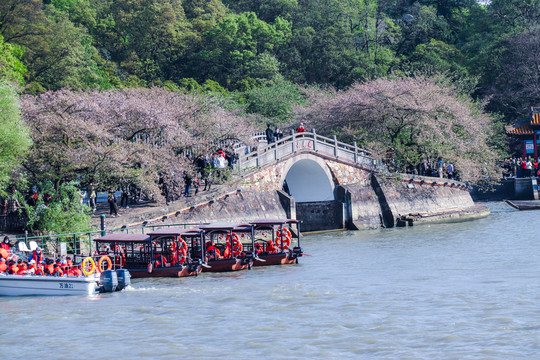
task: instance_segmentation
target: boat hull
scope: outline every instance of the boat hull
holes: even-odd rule
[[[130,273],[132,278],[142,278],[165,277],[179,277],[196,276],[202,272],[202,266],[198,265],[194,270],[190,270],[189,266],[181,267],[161,267],[153,268],[151,272],[148,272],[148,268],[126,268]]]
[[[43,276],[21,275],[6,275],[0,277],[0,296],[39,296],[70,295],[92,295],[98,293],[98,283],[99,279],[93,276],[85,277],[61,277]]]
[[[207,263],[209,267],[204,267],[203,270],[205,272],[222,272],[243,270],[250,269],[253,264],[253,259],[220,259],[218,260],[211,260]]]
[[[279,253],[275,254],[259,254],[257,259],[256,257],[253,262],[253,266],[264,266],[277,265],[290,264],[294,264],[298,263],[297,257],[291,257],[289,253]],[[261,259],[265,261],[257,260]]]

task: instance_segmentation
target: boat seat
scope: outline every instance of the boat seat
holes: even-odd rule
[[[30,241],[29,243],[30,251],[34,251],[38,246],[36,241]]]
[[[18,245],[19,251],[24,252],[29,252],[32,250],[28,249],[28,248],[25,242],[20,241],[19,243],[18,241]]]

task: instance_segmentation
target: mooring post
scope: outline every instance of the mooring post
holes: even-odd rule
[[[105,236],[106,235],[105,230],[105,216],[106,218],[105,214],[101,214],[100,216],[101,222],[101,236]]]

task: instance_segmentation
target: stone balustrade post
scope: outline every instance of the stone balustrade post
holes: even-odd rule
[[[337,159],[338,155],[338,145],[337,136],[335,135],[333,135],[334,145],[334,155]]]
[[[291,134],[292,140],[291,142],[292,146],[292,152],[293,154],[296,150],[296,139],[294,135],[294,130],[291,130]]]
[[[315,129],[311,130],[313,131],[313,150],[316,151],[317,149],[317,136],[316,131]]]
[[[354,162],[357,163],[358,163],[358,150],[357,143],[355,140],[354,145]]]

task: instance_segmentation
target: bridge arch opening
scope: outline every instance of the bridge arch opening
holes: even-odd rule
[[[334,186],[331,175],[328,169],[324,168],[316,161],[309,159],[302,159],[295,162],[290,168],[287,173],[283,184],[285,191],[294,198],[297,203],[307,202],[330,201],[334,201]]]

